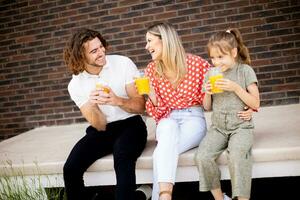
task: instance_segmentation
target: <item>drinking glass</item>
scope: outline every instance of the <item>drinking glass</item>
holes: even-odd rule
[[[208,74],[209,72],[209,77],[210,83],[212,87],[211,91],[213,92],[211,93],[222,93],[223,91],[223,90],[215,86],[216,81],[223,78],[223,74],[220,67],[213,67],[209,70]]]

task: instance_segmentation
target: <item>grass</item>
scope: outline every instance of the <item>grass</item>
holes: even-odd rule
[[[16,172],[13,168],[11,164],[9,164],[6,171],[11,173],[1,173],[0,178],[0,199],[3,200],[62,200],[66,199],[64,192],[64,188],[52,188],[46,189],[42,187],[41,181],[41,177],[38,175],[34,175],[30,178],[26,177],[20,172]]]

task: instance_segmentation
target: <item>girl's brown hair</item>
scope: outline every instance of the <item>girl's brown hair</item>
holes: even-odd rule
[[[88,41],[92,40],[97,37],[98,37],[105,49],[107,48],[108,44],[106,41],[99,32],[92,30],[84,28],[79,30],[74,34],[73,35],[70,40],[67,44],[64,50],[63,55],[65,63],[69,68],[72,72],[72,73],[76,75],[85,70],[85,62],[84,64],[85,59],[84,52],[84,48],[83,44]]]
[[[228,54],[233,48],[237,48],[237,56],[238,62],[250,65],[251,61],[248,49],[244,44],[241,34],[238,29],[233,28],[235,29],[227,29],[229,30],[219,32],[211,36],[207,45],[208,50],[208,54],[211,47],[216,47],[224,54]]]

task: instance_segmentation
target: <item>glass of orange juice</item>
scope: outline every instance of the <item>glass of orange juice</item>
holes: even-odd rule
[[[99,79],[96,83],[96,88],[97,90],[101,90],[106,93],[109,93],[110,91],[109,86],[108,88],[108,83],[103,80]]]
[[[223,91],[223,90],[215,86],[215,82],[218,80],[223,78],[223,75],[220,67],[214,67],[209,70],[209,80],[212,87],[212,90],[211,88],[212,93],[222,93]]]
[[[135,78],[135,84],[137,88],[138,94],[141,95],[148,95],[150,91],[150,88],[149,77],[146,77],[143,71],[140,71],[139,76],[140,77]]]

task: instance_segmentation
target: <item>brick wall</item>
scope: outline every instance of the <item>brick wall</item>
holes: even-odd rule
[[[111,45],[109,52],[129,56],[140,68],[145,67],[150,57],[144,49],[145,43],[145,28],[155,21],[167,21],[175,24],[187,51],[207,58],[205,47],[208,38],[213,32],[231,27],[239,28],[250,51],[253,65],[259,79],[259,85],[263,106],[299,103],[300,87],[300,4],[299,0],[280,1],[258,0],[231,1],[169,0],[94,0],[89,1],[79,0],[75,1],[67,0],[48,1],[42,0],[1,0],[0,5],[0,110],[0,140],[39,126],[59,125],[82,122],[84,121],[79,111],[70,99],[66,88],[71,76],[64,64],[62,58],[63,47],[74,29],[81,27],[86,27],[98,30],[106,37]]]

